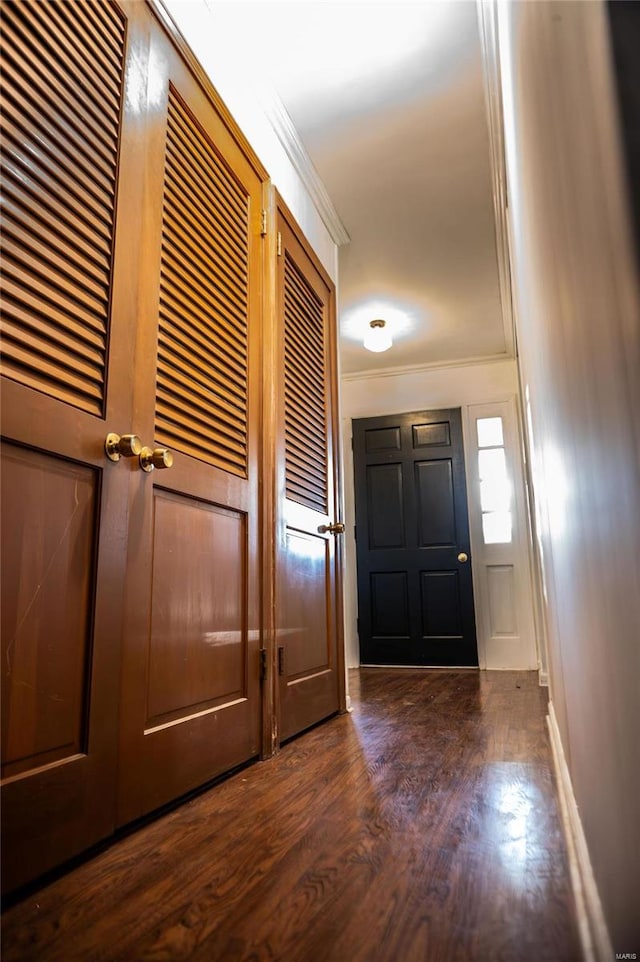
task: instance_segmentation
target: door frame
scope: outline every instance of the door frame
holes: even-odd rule
[[[357,629],[357,569],[356,564],[354,468],[352,444],[352,419],[408,413],[422,409],[443,410],[457,407],[461,409],[471,548],[474,593],[479,665],[479,670],[498,670],[504,668],[519,670],[541,670],[541,683],[545,682],[544,664],[540,652],[541,639],[534,618],[534,585],[535,573],[531,566],[532,545],[529,506],[526,495],[522,431],[518,394],[514,392],[488,395],[475,401],[456,401],[454,396],[430,401],[428,390],[425,396],[409,406],[403,405],[401,410],[387,409],[381,410],[377,404],[359,406],[357,412],[343,418],[342,427],[344,456],[345,536],[344,608],[345,616],[345,645],[348,668],[359,667],[359,641]],[[513,466],[514,482],[516,490],[515,509],[518,513],[517,528],[520,533],[519,562],[526,573],[526,583],[522,593],[529,610],[525,615],[532,618],[537,666],[521,666],[499,664],[494,657],[487,636],[486,628],[488,617],[484,586],[480,577],[484,556],[484,546],[482,542],[479,493],[475,489],[476,482],[470,471],[471,459],[475,457],[477,450],[472,432],[469,410],[481,406],[489,410],[490,405],[503,406],[509,412],[510,426],[507,430],[510,460]]]
[[[465,447],[463,433],[463,413],[460,407],[425,409],[353,419],[354,491],[359,651],[367,666],[469,668],[479,668],[475,599],[474,561],[470,538]],[[439,467],[449,465],[451,519],[454,530],[442,543],[420,543],[422,495],[429,493],[417,479],[424,465]],[[370,471],[394,467],[399,469],[402,543],[388,548],[373,546],[365,529],[375,523],[378,511],[386,512],[383,505],[371,506]],[[405,593],[408,623],[405,632],[394,639],[390,652],[391,639],[375,633],[375,590],[370,579],[394,572],[405,574]],[[456,633],[428,634],[424,619],[431,606],[425,607],[424,590],[426,584],[445,575],[454,577],[456,614],[447,609],[458,623]],[[390,447],[368,450],[368,434],[394,430],[398,433],[397,452]],[[418,442],[416,432],[422,425],[439,426],[444,422],[448,439]]]

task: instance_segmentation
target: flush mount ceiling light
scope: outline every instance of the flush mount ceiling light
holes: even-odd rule
[[[392,345],[392,337],[389,331],[386,327],[386,322],[382,319],[375,319],[369,322],[369,329],[366,333],[364,339],[364,347],[368,350],[377,353],[383,352],[389,349]]]

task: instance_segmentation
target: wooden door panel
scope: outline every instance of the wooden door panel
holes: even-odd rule
[[[2,774],[4,778],[73,756],[86,750],[87,667],[91,651],[93,592],[93,562],[96,544],[97,472],[85,466],[14,445],[2,443],[2,707]]]
[[[160,31],[152,32],[151,59],[161,67],[165,88],[158,87],[150,152],[147,284],[150,298],[155,287],[155,308],[139,323],[134,404],[138,434],[172,450],[175,462],[169,471],[131,475],[127,600],[123,657],[118,822],[125,823],[197,787],[230,768],[258,755],[261,747],[259,494],[262,267],[261,209],[265,175],[209,85]]]
[[[326,605],[330,590],[330,562],[326,539],[303,532],[288,529],[285,561],[282,574],[286,590],[282,594],[281,622],[283,626],[281,636],[286,642],[286,673],[291,682],[318,672],[325,671],[332,667],[330,608]]]
[[[291,216],[280,201],[277,220],[282,246],[278,275],[278,312],[281,347],[281,371],[278,450],[279,492],[276,573],[276,607],[279,680],[279,738],[288,738],[340,709],[342,667],[338,662],[341,641],[339,619],[339,555],[334,536],[318,529],[338,519],[336,409],[331,379],[335,377],[335,353],[332,285],[307,248]]]
[[[420,581],[422,621],[422,638],[430,642],[463,639],[462,623],[462,604],[458,571],[437,571],[421,572]]]
[[[2,789],[3,888],[12,890],[109,834],[115,825],[114,785],[117,761],[117,716],[120,646],[126,550],[128,464],[112,464],[104,454],[106,432],[131,430],[132,319],[136,317],[137,267],[141,233],[138,209],[144,179],[139,137],[145,110],[125,93],[143,89],[148,65],[141,6],[124,13],[117,4],[25,2],[3,4],[3,102],[10,115],[2,150],[3,203],[2,430],[7,456],[3,492],[3,635],[9,652],[3,662],[3,726],[7,740]]]
[[[435,446],[440,446],[449,447],[451,442],[451,434],[449,421],[444,421],[425,424],[416,424],[412,425],[412,440],[413,448],[429,448]]]
[[[308,529],[303,531],[287,526],[285,547],[278,573],[277,595],[278,603],[278,645],[282,653],[279,659],[281,690],[280,739],[285,739],[310,726],[339,709],[339,695],[336,677],[338,673],[336,638],[335,561],[333,547],[328,538]]]
[[[256,591],[249,578],[256,565],[255,535],[245,513],[149,485],[149,491],[139,490],[145,500],[139,556],[130,556],[130,587],[133,603],[128,607],[125,639],[118,820],[122,824],[181,795],[259,753],[259,616]]]
[[[416,462],[414,466],[415,492],[417,504],[418,528],[418,546],[423,549],[456,545],[456,521],[455,512],[452,463],[450,459],[432,461]]]
[[[371,549],[396,548],[404,546],[405,531],[403,489],[403,465],[395,464],[372,465],[367,467],[368,525],[368,544]]]
[[[246,583],[247,559],[246,517],[242,514],[155,489],[154,543],[146,730],[169,721],[174,721],[247,697],[247,627],[245,621],[248,587]]]
[[[421,412],[354,421],[354,457],[356,473],[356,522],[358,565],[359,625],[362,661],[367,664],[425,665],[477,665],[477,654],[470,564],[458,557],[470,554],[460,412],[455,411]]]
[[[409,606],[409,588],[407,572],[370,572],[371,614],[372,633],[375,638],[380,639],[386,638],[409,639],[410,635]]]

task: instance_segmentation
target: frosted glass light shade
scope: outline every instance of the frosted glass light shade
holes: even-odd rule
[[[369,328],[364,337],[364,347],[368,350],[377,353],[383,352],[389,349],[392,345],[392,337],[386,326],[385,320],[377,319],[370,322]]]

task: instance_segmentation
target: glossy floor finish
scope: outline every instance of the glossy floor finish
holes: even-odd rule
[[[353,714],[334,718],[287,745],[276,759],[251,767],[135,833],[7,911],[3,919],[4,960],[160,962],[191,959],[210,962],[570,962],[581,959],[545,721],[545,694],[533,673],[390,669],[368,669],[350,673]]]

